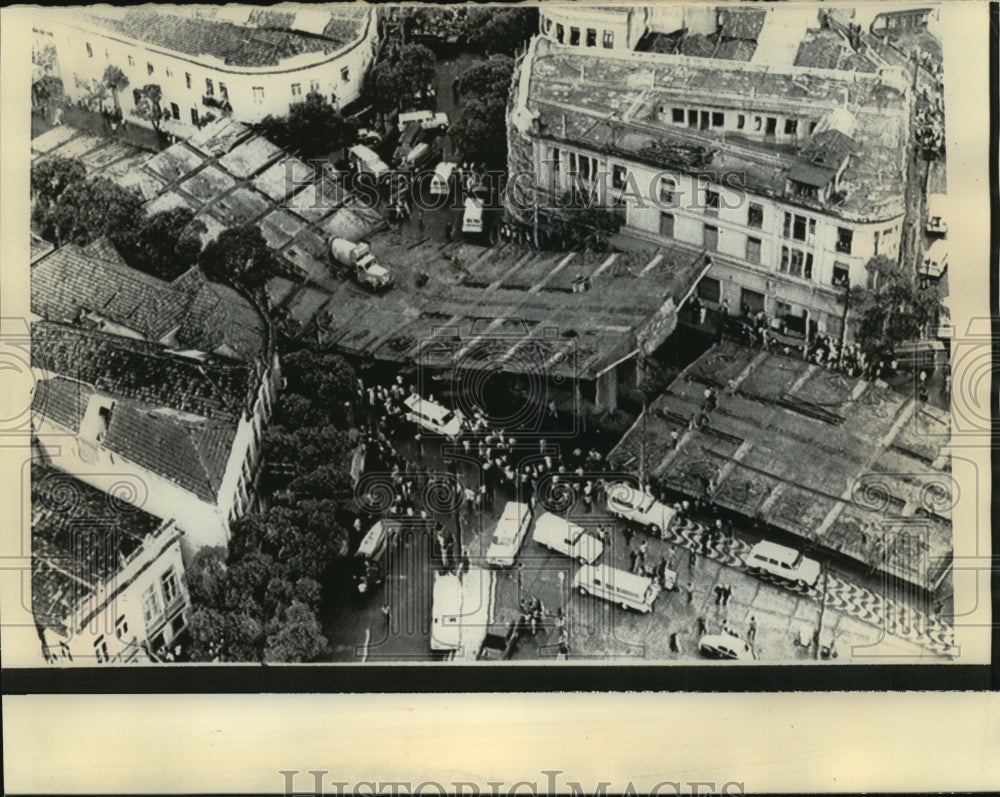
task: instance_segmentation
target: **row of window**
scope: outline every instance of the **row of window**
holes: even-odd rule
[[[155,585],[151,585],[143,594],[142,602],[144,618],[148,627],[163,614],[163,609],[160,604],[158,593]],[[170,607],[180,594],[180,587],[175,570],[171,567],[160,579],[165,607]],[[98,663],[104,663],[110,660],[109,650],[106,638],[102,635],[95,640],[93,645],[95,657]],[[119,641],[125,643],[129,641],[129,628],[127,618],[124,614],[117,618],[115,626],[115,635]]]
[[[569,36],[567,41],[565,26],[559,23],[555,23],[555,37],[559,44],[568,44],[572,46],[581,46],[581,28],[574,26],[569,27]],[[597,47],[598,28],[586,28],[584,41],[586,47]],[[614,46],[614,31],[603,29],[602,43],[604,48],[611,50]],[[553,22],[550,18],[545,20],[545,31],[547,35],[551,34]]]
[[[669,109],[671,122],[676,125],[684,125],[693,129],[707,130],[727,127],[728,118],[726,112],[701,108],[695,109],[660,105],[659,112],[664,116]],[[779,122],[783,122],[782,128],[786,136],[798,136],[800,131],[800,119],[752,115],[736,113],[735,129],[763,133],[766,137],[778,135]],[[817,121],[808,121],[808,134],[813,133],[817,125]]]

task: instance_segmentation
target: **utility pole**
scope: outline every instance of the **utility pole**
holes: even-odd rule
[[[821,601],[819,618],[816,639],[815,659],[819,660],[820,656],[821,643],[827,593],[828,579],[829,569],[827,565],[821,565],[822,571],[823,581],[821,593]]]

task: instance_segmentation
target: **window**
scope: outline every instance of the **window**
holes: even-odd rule
[[[165,67],[165,73],[166,77],[170,78],[173,77],[173,73],[171,68],[167,67],[166,69]]]
[[[580,29],[576,27],[570,27],[570,39],[569,44],[572,46],[578,46],[580,42]]]
[[[877,230],[874,233],[874,254],[878,256],[879,250],[880,234]]]
[[[206,96],[210,96],[210,97],[214,96],[214,84],[211,78],[206,78],[205,85],[206,83]]]
[[[301,95],[301,83],[292,83],[291,86],[291,93],[294,98]]]
[[[665,176],[660,179],[659,191],[660,201],[666,204],[673,205],[675,198],[675,193],[677,185],[675,177],[669,176]]]
[[[348,67],[341,68],[340,74],[342,82],[346,83],[350,81],[350,71]]]
[[[693,128],[697,128],[698,122],[698,112],[695,110],[688,110],[688,126]]]
[[[792,316],[792,306],[788,303],[780,300],[775,302],[775,312],[776,316],[781,317]]]
[[[144,620],[148,625],[160,616],[161,612],[158,595],[154,586],[150,586],[144,591],[142,601]]]
[[[712,112],[712,127],[719,127],[724,126],[725,122],[725,114],[721,112]]]
[[[191,123],[196,126],[199,124],[199,117],[198,112],[196,108],[191,108],[190,114],[191,118]]]
[[[185,73],[185,80],[186,88],[191,89],[192,87],[192,77],[190,73]]]
[[[835,262],[833,266],[833,271],[832,286],[840,288],[845,288],[849,286],[849,269],[848,265],[840,262]]]
[[[564,27],[561,23],[557,23],[556,28],[556,36],[557,40],[560,44],[564,42]]]
[[[551,150],[551,155],[550,160],[552,173],[556,180],[559,179],[561,164],[561,154],[558,148],[553,147]]]
[[[809,133],[811,136],[814,132],[818,124],[818,123],[814,121],[809,123]]]
[[[95,656],[99,663],[108,662],[110,657],[109,656],[107,645],[103,635],[97,638],[94,643]]]
[[[170,105],[172,119],[179,120],[180,116],[179,107],[176,103],[171,102]]]
[[[603,46],[608,49],[613,48],[614,44],[614,35],[613,31],[605,30],[603,34]]]
[[[126,616],[124,615],[117,618],[115,631],[117,639],[124,640],[128,635],[128,625]]]
[[[153,75],[155,70],[154,71],[154,67],[151,62],[147,62],[147,74],[149,75]]]
[[[742,114],[739,114],[737,118],[737,129],[743,130],[745,126],[745,121],[746,117]]]
[[[680,108],[672,108],[672,122],[679,124],[683,124],[685,120],[685,113],[684,109]]]
[[[264,97],[264,88],[260,86],[256,86],[252,88],[253,99],[255,103],[259,104],[263,103]]]
[[[786,135],[796,135],[798,131],[798,120],[794,119],[786,119],[784,129]]]
[[[314,80],[310,82],[310,92],[319,93],[320,86],[319,81]]]
[[[661,212],[660,217],[659,231],[661,236],[670,238],[674,237],[674,215],[666,212]]]
[[[705,215],[718,216],[720,201],[720,196],[717,191],[706,189],[705,194]]]
[[[794,248],[790,249],[783,246],[781,256],[779,270],[792,276],[800,278],[811,279],[812,275],[813,255]]]
[[[128,54],[127,59],[128,65],[133,67],[135,66],[135,62],[133,56],[129,55]]]
[[[703,232],[703,244],[706,249],[713,250],[718,250],[718,245],[719,231],[717,227],[705,224]]]
[[[759,264],[761,261],[761,239],[750,237],[748,236],[746,246],[746,260],[753,263]]]
[[[697,296],[702,300],[717,303],[721,302],[721,285],[720,280],[705,276],[699,282],[697,288]]]
[[[93,56],[93,52],[92,47],[90,43],[85,43],[85,46],[88,57],[92,58]]]
[[[224,101],[228,101],[228,90],[225,84],[220,82],[219,85],[219,91],[221,96]]]
[[[623,188],[627,175],[627,171],[624,166],[614,165],[612,172],[612,184],[614,188],[619,189]]]
[[[165,605],[169,606],[179,595],[179,588],[176,574],[173,568],[171,568],[161,576],[161,582],[163,589],[164,599]]]
[[[597,41],[597,33],[596,29],[589,29],[588,27],[586,34],[586,47],[596,47]]]
[[[851,254],[853,236],[853,231],[843,228],[837,228],[837,234],[836,251],[846,254]]]
[[[763,223],[763,207],[761,204],[754,202],[750,202],[748,206],[748,212],[747,225],[752,228],[758,229],[762,229]]]
[[[110,57],[109,50],[107,49],[105,49],[105,56],[109,61]]]
[[[784,212],[783,237],[801,241],[814,240],[816,229],[816,221],[800,215]]]
[[[754,129],[756,132],[760,132],[762,128],[762,117],[756,116],[754,118]]]

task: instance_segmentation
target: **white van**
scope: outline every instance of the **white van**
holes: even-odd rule
[[[624,609],[631,608],[641,612],[650,612],[661,589],[659,585],[653,580],[605,565],[583,565],[574,577],[573,586],[583,595],[593,595],[618,604]]]
[[[481,233],[483,230],[483,216],[484,204],[482,200],[476,197],[467,197],[464,204],[463,227],[463,232],[470,233]]]
[[[803,586],[815,586],[820,574],[820,566],[818,562],[804,557],[800,551],[767,541],[761,541],[754,545],[743,560],[750,573],[767,573]]]
[[[922,276],[933,278],[937,278],[941,277],[948,267],[948,246],[946,241],[942,240],[938,240],[931,245],[924,254],[923,260],[917,272]]]
[[[601,540],[586,532],[583,528],[553,514],[546,512],[540,516],[536,522],[533,537],[534,541],[546,547],[578,560],[582,564],[593,564],[603,553],[604,546]]]
[[[424,399],[417,395],[410,395],[403,401],[407,408],[406,419],[429,431],[454,439],[461,434],[463,419],[461,412],[450,410],[430,400]]]
[[[445,196],[450,194],[453,174],[458,164],[453,162],[441,161],[435,168],[430,187],[430,192],[432,195]]]
[[[398,128],[401,132],[406,125],[418,121],[424,130],[431,129],[437,129],[443,131],[447,129],[449,125],[449,118],[446,113],[440,112],[436,113],[429,110],[422,110],[409,112],[399,114],[397,120]]]
[[[531,520],[531,515],[527,504],[512,501],[507,503],[498,521],[493,535],[491,544],[486,554],[488,564],[504,567],[512,566],[522,544]]]
[[[477,657],[492,621],[495,598],[495,580],[492,572],[478,568],[472,568],[463,575],[435,573],[432,591],[432,621],[430,639],[430,649],[437,651],[453,651],[464,659],[473,660]]]
[[[390,169],[374,151],[365,145],[360,144],[352,146],[349,150],[349,161],[357,172],[368,172],[374,175],[378,179],[382,179],[388,177]]]

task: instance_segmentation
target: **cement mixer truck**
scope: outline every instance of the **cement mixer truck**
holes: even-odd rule
[[[334,237],[330,241],[330,251],[332,267],[342,276],[349,277],[373,292],[387,290],[394,282],[390,271],[378,263],[368,244],[363,242],[355,243],[346,239]]]

